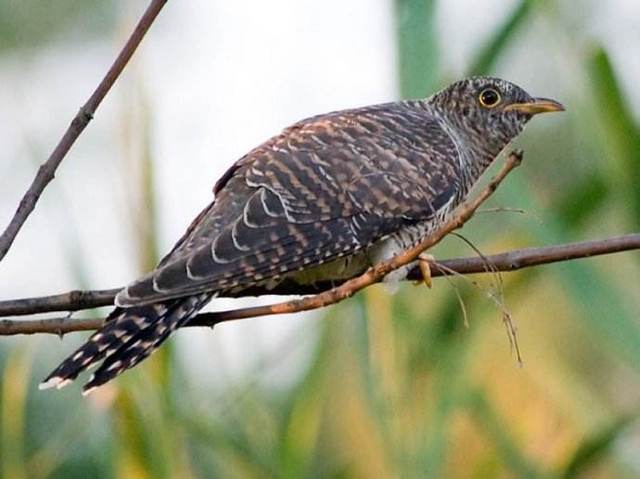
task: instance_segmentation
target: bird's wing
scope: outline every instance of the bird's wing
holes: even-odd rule
[[[118,295],[117,302],[123,306],[139,305],[207,291],[227,291],[249,286],[299,270],[353,254],[405,226],[428,220],[457,193],[456,169],[459,164],[455,146],[434,117],[386,105],[378,107],[334,113],[314,118],[295,125],[251,152],[234,165],[216,185],[214,202],[200,215],[175,248],[154,271],[129,286]]]

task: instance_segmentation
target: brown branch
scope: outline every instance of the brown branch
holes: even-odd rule
[[[500,271],[505,272],[515,271],[524,268],[558,262],[635,250],[640,250],[640,233],[635,233],[609,238],[542,247],[518,249],[494,255],[487,255],[483,258],[479,257],[459,258],[435,262],[432,266],[432,276],[444,276],[453,271],[460,274],[470,274]],[[416,268],[409,273],[407,279],[414,280],[419,280],[421,276]],[[487,271],[487,262],[491,265],[492,269]]]
[[[86,291],[74,290],[66,293],[54,295],[12,300],[0,301],[0,317],[28,315],[49,312],[65,311],[69,312],[95,308],[105,306],[113,306],[115,296],[121,289],[104,290]]]
[[[11,247],[17,235],[27,219],[34,209],[36,204],[47,185],[53,180],[56,171],[72,146],[94,116],[96,110],[117,79],[120,75],[167,0],[152,0],[123,48],[96,89],[88,100],[80,109],[46,162],[41,165],[32,183],[21,200],[13,217],[0,238],[0,262],[4,257]]]
[[[546,264],[640,249],[640,234],[631,234],[622,236],[562,245],[520,249],[483,257],[467,257],[436,261],[431,264],[431,277],[442,277],[453,273],[464,274],[473,274],[500,271],[505,272]],[[115,296],[119,289],[112,290],[76,291],[58,295],[0,302],[0,317],[12,315],[29,314],[57,311],[74,311],[112,304]],[[62,335],[69,332],[94,330],[99,328],[104,320],[100,318],[72,318],[68,316],[33,320],[0,319],[0,335],[8,335],[46,333]],[[217,312],[202,313],[193,318],[186,326],[210,327],[222,322],[259,316],[272,313],[269,306],[261,306]],[[423,278],[418,267],[410,270],[407,280],[419,281]],[[493,268],[487,272],[487,264]]]
[[[492,255],[487,255],[483,258],[478,256],[438,260],[431,263],[431,277],[441,277],[455,273],[464,275],[498,271],[505,272],[546,264],[640,249],[640,233],[602,239],[542,247],[518,249]],[[48,296],[12,300],[0,301],[0,317],[31,315],[40,313],[83,310],[112,305],[116,294],[121,288],[104,290],[82,291],[76,290],[61,294]],[[270,293],[276,295],[285,295],[318,293],[331,288],[321,281],[308,289],[293,288],[275,289]],[[410,270],[406,279],[412,281],[422,281],[422,274],[417,266]],[[0,325],[0,335],[16,333],[6,333]],[[487,264],[491,265],[491,271],[487,271]],[[39,321],[27,320],[35,325]],[[86,329],[95,329],[88,325]],[[14,322],[8,323],[13,327]]]
[[[611,238],[536,248],[520,249],[483,257],[458,258],[431,262],[431,273],[433,277],[445,276],[453,272],[461,274],[485,273],[491,267],[489,272],[500,271],[507,272],[538,265],[640,249],[640,233]],[[352,280],[335,289],[343,291],[330,297],[330,301],[325,303],[326,299],[318,301],[323,295],[271,305],[200,314],[189,321],[188,326],[213,326],[221,322],[267,315],[300,311],[327,305],[345,298],[368,285],[380,281],[385,274],[375,272],[390,260],[378,266],[355,280],[367,277],[365,285],[361,280],[354,288]],[[74,311],[112,304],[115,295],[120,289],[90,291],[75,291],[58,295],[7,301],[0,301],[0,316],[28,314],[56,311]],[[67,317],[32,320],[6,319],[0,321],[0,335],[51,333],[61,335],[72,331],[95,330],[102,325],[103,319],[73,318]],[[460,213],[430,237],[429,243],[435,244],[458,224],[464,223],[473,214],[472,209],[470,215],[461,221]],[[407,280],[422,280],[420,270],[416,267],[410,271]],[[291,294],[297,292],[292,290],[276,291],[281,294]],[[497,177],[493,182],[495,187],[502,177]],[[317,287],[327,289],[326,285]]]
[[[390,272],[414,261],[423,251],[437,243],[449,233],[460,227],[469,220],[480,205],[493,193],[500,183],[522,160],[522,152],[512,152],[498,173],[476,197],[462,204],[451,218],[438,227],[415,246],[386,261],[377,264],[361,275],[345,282],[339,286],[313,296],[260,307],[247,308],[224,312],[202,314],[190,321],[195,325],[212,325],[222,321],[259,316],[290,313],[320,308],[346,299],[365,287],[380,281]],[[102,321],[76,320],[53,319],[51,332],[63,334],[72,330],[68,328],[73,325],[80,329],[99,327]],[[3,320],[0,324],[1,331],[13,331],[5,334],[28,333],[28,326],[11,320]],[[40,327],[47,326],[46,320],[35,320]]]

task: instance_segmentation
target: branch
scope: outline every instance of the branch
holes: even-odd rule
[[[546,264],[640,249],[640,233],[636,233],[610,238],[543,247],[518,249],[492,255],[436,260],[430,263],[432,277],[443,277],[454,273],[464,275],[499,271],[508,272],[530,267]],[[0,301],[0,317],[28,315],[52,312],[85,310],[105,306],[112,306],[115,296],[122,288],[85,291],[76,290],[61,294],[23,299]],[[300,286],[273,290],[272,295],[292,295],[315,294],[331,288],[331,284],[320,282],[305,289]],[[419,282],[423,279],[419,267],[414,267],[409,271],[406,280]],[[31,320],[25,321],[33,326],[33,332],[40,332],[36,324],[54,324],[58,319],[39,321]],[[17,321],[11,320],[0,325],[0,335],[17,333],[6,333],[4,328],[8,323],[12,329]],[[94,329],[98,326],[90,326],[88,322],[86,329]],[[68,321],[85,321],[68,318]]]
[[[499,271],[506,272],[539,265],[620,252],[640,249],[640,233],[604,239],[535,248],[520,249],[498,254],[481,257],[456,258],[431,262],[431,277],[439,277],[454,273],[463,274],[472,274]],[[120,289],[89,291],[73,291],[58,295],[6,301],[0,301],[0,316],[23,315],[56,311],[74,311],[102,306],[112,305],[115,295]],[[72,318],[65,317],[30,320],[8,319],[0,320],[0,335],[47,333],[62,335],[69,332],[99,329],[104,319]],[[212,326],[221,322],[278,313],[272,309],[279,305],[272,305],[198,314],[186,326]],[[303,291],[290,289],[274,290],[275,294],[303,294],[329,289],[331,285],[319,283],[316,290]],[[422,275],[419,268],[415,267],[408,274],[407,280],[422,280]],[[293,312],[301,310],[294,306],[292,310],[279,312]],[[439,230],[434,237],[446,234]],[[279,304],[284,305],[296,303],[295,301]],[[376,276],[375,283],[383,279]],[[314,300],[314,296],[306,300]]]
[[[57,145],[47,160],[39,168],[35,178],[20,202],[16,212],[5,230],[0,237],[0,262],[4,257],[11,247],[17,235],[27,219],[34,209],[36,204],[47,185],[53,180],[56,171],[72,146],[94,116],[95,111],[120,75],[167,0],[152,0],[128,40],[112,65],[87,102],[81,107]]]
[[[536,248],[519,249],[483,257],[466,257],[431,262],[431,277],[440,277],[452,274],[473,274],[500,271],[505,272],[546,264],[640,249],[640,233],[604,239]],[[89,291],[73,291],[58,295],[0,302],[0,317],[14,315],[23,315],[57,311],[74,311],[103,306],[112,305],[115,295],[120,289]],[[68,316],[34,320],[0,319],[0,335],[47,333],[62,335],[68,332],[94,330],[100,328],[104,320],[100,318],[72,318]],[[213,326],[221,322],[258,316],[272,313],[264,313],[266,306],[218,312],[202,313],[194,317],[186,326]],[[423,279],[419,267],[414,267],[407,276],[407,280],[419,281]],[[294,294],[290,291],[282,294]]]
[[[416,245],[393,257],[374,266],[361,275],[345,282],[339,286],[313,296],[265,306],[239,309],[230,311],[200,314],[189,322],[191,325],[211,326],[223,321],[259,316],[290,313],[320,308],[344,300],[364,288],[380,281],[389,273],[416,260],[423,251],[436,244],[449,233],[460,227],[471,218],[476,210],[496,189],[501,182],[522,160],[522,152],[512,152],[498,173],[476,197],[462,204],[451,218],[437,227],[426,237]],[[0,324],[1,334],[15,334],[40,331],[52,332],[61,335],[67,332],[85,329],[95,329],[101,325],[103,320],[54,318],[28,321],[3,320]],[[101,292],[97,295],[104,301],[105,292]],[[59,301],[65,298],[57,297]]]

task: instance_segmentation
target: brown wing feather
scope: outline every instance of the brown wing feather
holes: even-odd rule
[[[425,111],[411,108],[404,104],[389,104],[320,116],[295,125],[254,150],[237,162],[216,185],[216,199],[156,270],[131,285],[117,296],[118,304],[126,306],[148,303],[206,291],[222,291],[250,285],[343,256],[352,254],[407,225],[428,220],[458,192],[456,168],[460,168],[455,146],[437,121]]]

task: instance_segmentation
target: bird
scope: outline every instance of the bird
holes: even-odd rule
[[[564,111],[559,101],[533,96],[509,81],[491,77],[470,77],[456,82],[426,98],[391,102],[317,115],[295,123],[241,157],[214,183],[213,198],[155,269],[128,285],[115,296],[114,307],[101,328],[45,378],[39,388],[60,388],[72,382],[87,368],[100,365],[82,389],[85,395],[143,361],[177,329],[184,325],[214,297],[256,296],[281,291],[301,292],[326,289],[365,272],[368,268],[412,246],[448,219],[492,162],[538,113]],[[394,271],[387,278],[398,281],[405,272]]]

